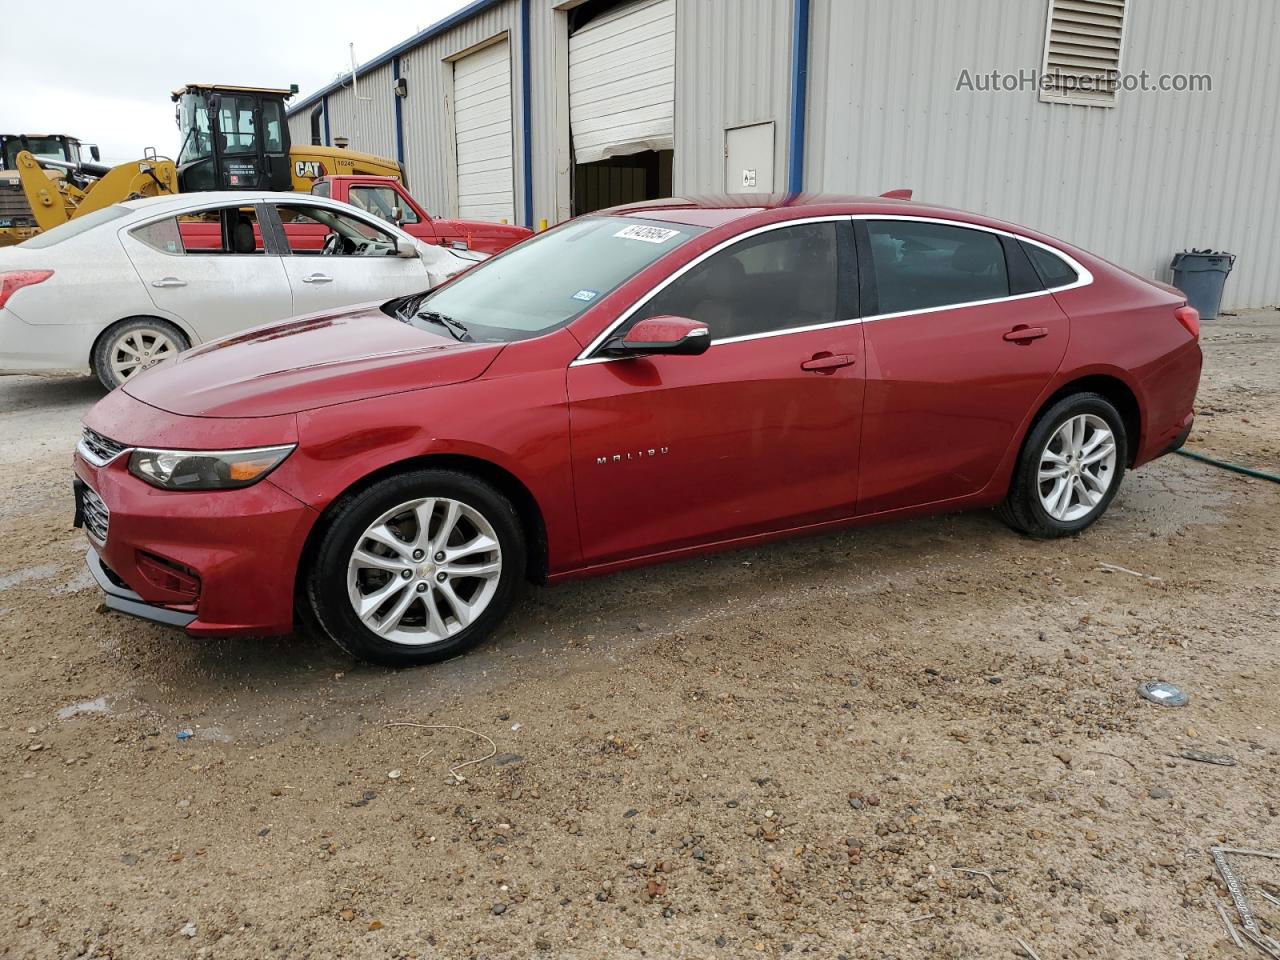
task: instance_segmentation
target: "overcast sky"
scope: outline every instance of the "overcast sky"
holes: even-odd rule
[[[357,61],[361,64],[466,4],[467,0],[411,0],[401,3],[318,0],[290,4],[276,0],[219,0],[213,3],[160,4],[135,0],[62,0],[53,4],[5,2],[0,29],[0,133],[64,133],[101,146],[104,160],[122,161],[137,158],[148,145],[171,157],[179,147],[170,92],[189,81],[275,87],[298,84],[303,95],[324,85],[349,68],[348,44],[354,42]]]

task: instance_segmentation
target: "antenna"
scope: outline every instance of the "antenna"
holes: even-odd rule
[[[349,50],[353,95],[356,100],[368,102],[372,101],[372,97],[360,97],[358,91],[358,81],[356,61],[354,51],[354,44],[352,41],[349,45]]]

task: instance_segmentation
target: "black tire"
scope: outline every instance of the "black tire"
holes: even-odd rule
[[[1123,420],[1112,403],[1100,394],[1084,392],[1062,398],[1046,410],[1031,429],[1020,452],[1006,499],[996,510],[999,517],[1012,528],[1031,537],[1050,539],[1074,534],[1090,526],[1106,511],[1120,487],[1128,460],[1128,440]],[[1067,521],[1052,517],[1041,501],[1039,482],[1041,454],[1058,429],[1068,420],[1083,414],[1091,414],[1104,420],[1115,438],[1116,455],[1109,486],[1100,500],[1086,515]]]
[[[305,600],[314,623],[338,645],[356,658],[391,667],[406,667],[436,662],[457,656],[487,638],[505,618],[526,575],[527,549],[523,527],[515,508],[503,493],[474,475],[447,469],[418,469],[395,475],[377,482],[337,504],[321,536],[312,562],[305,572]],[[470,624],[445,639],[422,647],[396,642],[379,635],[360,620],[348,595],[347,566],[360,538],[379,517],[398,506],[423,497],[438,497],[457,501],[480,513],[493,529],[500,547],[501,565],[497,586],[487,606]]]
[[[190,342],[184,333],[175,325],[162,319],[150,317],[132,317],[115,323],[102,333],[95,343],[90,360],[92,371],[107,390],[114,390],[129,377],[120,378],[113,368],[112,357],[123,340],[132,335],[148,340],[160,335],[170,338],[178,353],[189,348]]]

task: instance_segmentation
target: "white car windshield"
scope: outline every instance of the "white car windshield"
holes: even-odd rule
[[[475,340],[518,340],[540,335],[567,323],[631,277],[706,229],[695,226],[625,217],[581,217],[529,239],[467,273],[414,305],[414,312],[443,315],[467,329]]]

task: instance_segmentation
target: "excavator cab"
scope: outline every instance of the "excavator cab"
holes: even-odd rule
[[[279,89],[199,84],[189,84],[173,92],[176,120],[182,141],[177,160],[179,185],[181,192],[213,190],[290,190],[292,186],[289,131],[286,120],[285,101],[297,92],[297,87]]]

